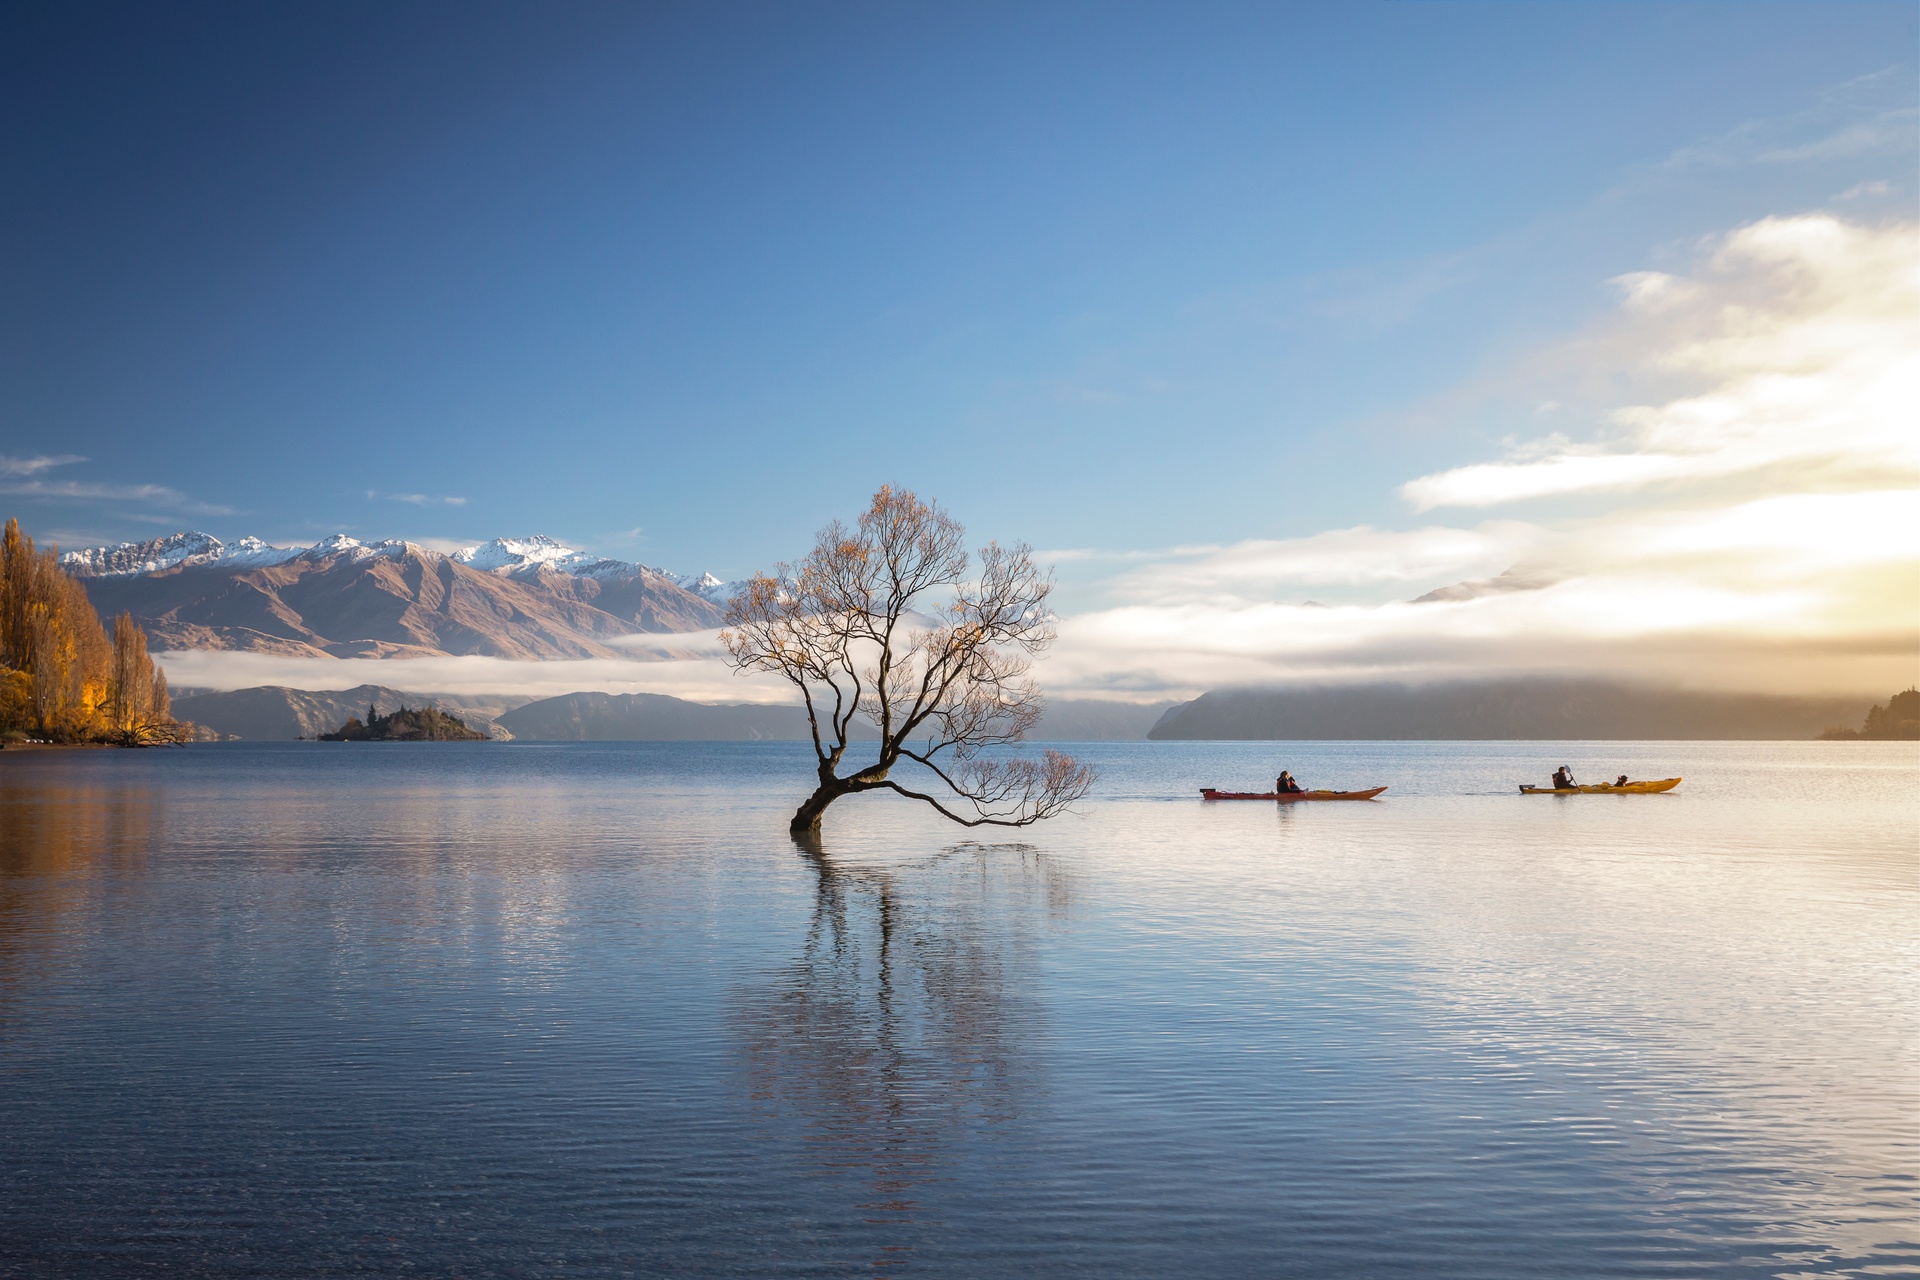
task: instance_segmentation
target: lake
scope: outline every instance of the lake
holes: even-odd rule
[[[1023,831],[960,829],[903,800],[855,796],[828,813],[825,858],[795,849],[784,820],[807,786],[808,756],[797,744],[217,744],[169,751],[0,752],[0,1273],[9,1276],[1421,1276],[1821,1276],[1920,1273],[1920,749],[1910,743],[1316,743],[1091,744],[1103,779],[1076,813]],[[1392,788],[1362,804],[1202,803],[1198,786],[1263,786],[1284,766],[1310,786]],[[1522,797],[1562,762],[1584,778],[1686,776],[1665,796]]]

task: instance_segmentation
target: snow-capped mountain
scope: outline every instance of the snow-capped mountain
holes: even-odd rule
[[[322,540],[303,550],[298,551],[299,558],[315,561],[337,556],[344,556],[355,563],[377,557],[395,558],[413,550],[433,554],[426,549],[402,540],[393,539],[367,544],[343,534],[336,534]]]
[[[278,548],[250,536],[229,544],[202,532],[182,532],[151,540],[66,552],[61,557],[62,566],[75,577],[110,578],[139,576],[181,567],[257,568],[282,563],[302,554],[303,548]]]
[[[398,539],[366,543],[340,533],[307,547],[275,547],[252,537],[229,544],[204,533],[186,532],[142,542],[73,551],[62,556],[64,568],[85,581],[92,604],[107,617],[127,610],[145,627],[155,648],[237,649],[305,656],[384,657],[473,654],[522,659],[628,656],[620,644],[635,633],[672,634],[720,627],[733,586],[711,575],[682,575],[586,553],[547,537],[497,539],[447,554]]]
[[[601,564],[618,564],[567,546],[544,534],[524,538],[499,538],[454,552],[451,558],[478,570],[510,574],[521,571],[543,568],[561,572],[577,573]]]
[[[368,544],[344,534],[335,534],[308,547],[277,547],[250,536],[229,544],[204,532],[182,532],[151,540],[66,552],[61,557],[63,568],[78,578],[136,577],[181,568],[250,569],[282,564],[295,559],[318,560],[343,556],[354,564],[376,557],[398,558],[411,550],[430,557],[438,553],[397,538]],[[498,538],[453,552],[448,558],[478,571],[512,577],[537,576],[542,570],[603,581],[655,574],[716,605],[726,606],[739,587],[710,574],[684,575],[655,567],[593,555],[542,534],[521,538]]]
[[[739,581],[724,581],[708,572],[697,576],[679,576],[674,578],[675,582],[684,589],[723,607],[730,603],[746,584]]]
[[[579,577],[604,580],[649,574],[663,577],[682,588],[723,607],[730,601],[738,586],[706,572],[698,575],[677,574],[661,568],[599,556],[569,547],[557,540],[542,534],[521,538],[499,538],[454,552],[450,558],[484,572],[515,576],[547,570]]]

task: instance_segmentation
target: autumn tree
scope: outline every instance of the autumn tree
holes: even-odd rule
[[[1050,577],[1035,565],[1028,546],[982,548],[973,576],[961,526],[937,505],[906,491],[883,486],[852,530],[838,520],[822,529],[804,561],[752,578],[729,606],[722,638],[737,670],[774,672],[794,684],[802,695],[817,759],[817,787],[791,818],[795,836],[816,837],[826,808],[844,795],[883,789],[924,802],[961,825],[1023,826],[1058,813],[1085,794],[1096,776],[1090,766],[1051,749],[1036,758],[987,753],[986,749],[1017,742],[1034,726],[1045,704],[1029,673],[1031,658],[1054,639]],[[860,716],[879,730],[877,759],[856,767],[845,760]],[[904,760],[923,767],[932,780],[927,791],[911,789],[890,775]]]
[[[151,741],[170,736],[172,723],[164,678],[146,652],[146,635],[123,613],[111,643],[82,585],[61,569],[55,549],[39,550],[11,519],[0,536],[0,730],[29,731],[45,737],[71,741],[105,738]]]
[[[135,744],[173,740],[175,727],[170,712],[170,700],[165,673],[148,657],[146,633],[134,623],[129,613],[123,611],[114,622],[114,652],[108,711],[111,735],[122,741]]]
[[[83,588],[60,568],[55,550],[39,550],[11,519],[0,537],[0,664],[16,674],[6,682],[17,687],[23,676],[26,694],[23,720],[5,727],[27,729],[40,736],[76,741],[94,736],[102,726],[102,708],[107,699],[112,649]]]

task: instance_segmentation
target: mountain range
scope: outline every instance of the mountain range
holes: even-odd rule
[[[1412,685],[1392,683],[1337,686],[1217,690],[1169,709],[1146,735],[1153,740],[1666,740],[1812,739],[1827,725],[1859,718],[1860,699],[1707,692],[1637,686],[1605,681],[1542,678]]]
[[[710,575],[688,576],[577,551],[551,538],[496,539],[447,554],[398,539],[367,544],[339,534],[307,547],[277,547],[251,537],[228,544],[206,533],[185,532],[147,541],[67,552],[60,558],[104,618],[126,611],[145,628],[155,649],[245,650],[291,656],[384,657],[480,655],[518,660],[623,656],[612,642],[633,634],[690,632],[718,627],[734,586]]]
[[[1038,742],[1177,740],[1650,740],[1813,739],[1826,724],[1860,718],[1859,700],[1660,690],[1596,681],[1539,679],[1410,686],[1398,684],[1219,690],[1171,707],[1070,699],[1053,701],[1030,738]],[[795,705],[695,703],[663,695],[580,692],[536,700],[522,695],[454,695],[407,692],[383,686],[365,685],[333,693],[270,686],[219,693],[184,694],[174,700],[174,713],[221,735],[261,742],[318,736],[375,707],[435,705],[498,740],[547,741],[802,740],[808,735],[803,712]]]
[[[522,695],[456,695],[410,692],[379,685],[363,685],[340,691],[313,691],[266,685],[227,692],[185,692],[174,700],[174,713],[221,736],[256,741],[284,741],[314,737],[338,729],[349,716],[366,717],[371,706],[389,712],[399,706],[435,706],[498,740],[548,741],[805,740],[809,735],[803,711],[794,705],[696,703],[663,695],[578,692],[538,700]],[[1037,741],[1142,740],[1167,704],[1144,706],[1096,701],[1060,700],[1051,703],[1032,737]],[[855,723],[855,737],[866,741],[878,735],[865,723]]]

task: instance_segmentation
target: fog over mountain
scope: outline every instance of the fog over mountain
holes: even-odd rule
[[[1862,712],[1860,699],[1703,692],[1652,688],[1608,681],[1531,679],[1413,685],[1386,683],[1341,686],[1218,690],[1170,709],[1148,733],[1152,740],[1647,740],[1812,739],[1828,724],[1857,722]]]
[[[1827,725],[1857,723],[1864,711],[1859,700],[1656,690],[1601,681],[1514,680],[1414,686],[1390,684],[1213,691],[1187,703],[1149,705],[1073,699],[1053,701],[1030,737],[1035,742],[1218,740],[1651,740],[1812,739]],[[277,685],[218,693],[188,693],[175,700],[175,713],[224,735],[255,741],[306,739],[338,728],[349,715],[365,716],[369,707],[435,706],[502,741],[802,741],[808,736],[804,713],[797,705],[702,702],[663,695],[583,691],[548,697],[410,692],[382,685],[366,684],[340,691],[309,691]]]
[[[610,695],[588,691],[537,700],[516,696],[495,698],[404,691],[381,685],[365,684],[339,691],[308,691],[276,685],[218,693],[191,694],[178,700],[179,715],[224,736],[251,741],[291,741],[337,730],[349,716],[367,717],[370,706],[388,714],[402,706],[436,706],[497,740],[564,741],[676,741],[803,740],[808,732],[803,712],[796,706],[737,704],[709,705],[661,695]]]

